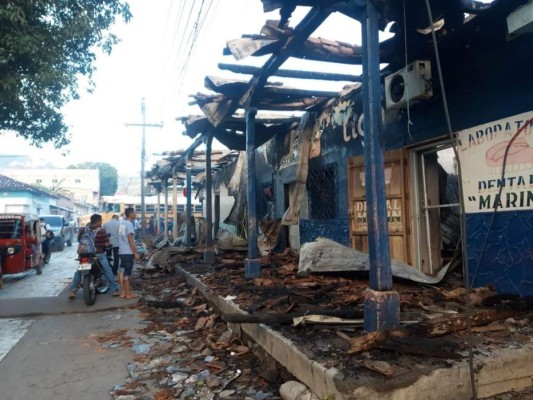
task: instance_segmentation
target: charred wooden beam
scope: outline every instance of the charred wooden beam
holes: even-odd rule
[[[345,45],[338,45],[332,46],[332,41],[328,41],[326,46],[323,39],[317,39],[306,41],[292,52],[291,57],[308,60],[353,65],[359,65],[363,62],[359,46]],[[241,60],[249,56],[257,57],[280,52],[286,40],[280,39],[274,40],[242,38],[228,41],[226,50],[224,48],[224,55],[231,55],[237,60]]]
[[[363,78],[359,75],[352,75],[348,74],[332,73],[309,71],[303,71],[279,69],[272,75],[274,76],[291,78],[302,79],[308,79],[332,81],[338,81],[361,82]],[[227,70],[236,73],[255,75],[259,73],[261,69],[257,67],[232,64],[219,63],[218,66],[221,70]]]
[[[246,139],[245,134],[235,130],[217,128],[214,133],[214,137],[221,143],[232,150],[244,151],[246,147]],[[255,130],[256,140],[256,148],[265,143],[278,133],[285,131],[288,132],[289,130],[288,126],[284,127],[280,127],[280,125],[274,125],[266,126],[261,124],[259,125],[256,124]]]
[[[288,130],[291,124],[299,122],[300,117],[296,116],[267,115],[256,119],[256,131],[261,133],[266,125],[276,126],[279,131]],[[189,137],[193,138],[200,134],[208,133],[215,129],[206,116],[191,116],[178,119],[186,126],[186,133]],[[243,132],[245,131],[245,121],[244,117],[234,116],[226,120],[218,129],[233,131],[236,136],[238,131]],[[231,146],[227,146],[231,148],[238,149]]]
[[[448,316],[431,319],[413,327],[413,331],[420,335],[427,337],[432,337],[441,336],[466,329],[467,327],[467,315],[455,315],[450,317]],[[478,310],[480,311],[473,312],[470,318],[471,326],[477,326],[484,325],[494,321],[505,319],[516,316],[517,312],[510,310]]]
[[[314,31],[325,21],[332,11],[331,9],[325,7],[326,2],[321,2],[321,5],[315,5],[304,18],[294,31],[294,36],[288,37],[278,54],[272,55],[263,66],[260,73],[251,79],[249,88],[238,103],[246,109],[252,104],[257,94],[265,84],[269,76],[273,74],[306,40],[313,31]]]
[[[264,86],[258,99],[259,102],[263,100],[275,101],[275,96],[280,97],[284,100],[295,98],[312,97],[325,97],[329,98],[337,96],[339,92],[333,91],[327,91],[300,89],[291,87],[282,87],[281,84],[275,86],[269,83]],[[205,84],[206,88],[222,94],[230,98],[234,98],[243,94],[248,85],[248,81],[229,80],[222,78],[207,76],[205,79]]]
[[[366,351],[382,346],[389,338],[395,337],[420,336],[428,338],[432,338],[442,336],[466,329],[467,325],[467,315],[455,315],[453,316],[446,316],[428,320],[418,323],[407,328],[372,332],[352,339],[350,348],[347,353],[351,354],[360,353]],[[475,310],[470,317],[472,326],[476,326],[485,325],[491,322],[499,320],[503,320],[517,315],[517,312],[508,310],[501,311],[493,310]]]

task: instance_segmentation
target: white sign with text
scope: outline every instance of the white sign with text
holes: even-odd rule
[[[524,113],[474,127],[458,132],[459,145],[458,150],[461,163],[465,211],[469,213],[490,212],[496,207],[501,211],[533,210],[533,111]]]

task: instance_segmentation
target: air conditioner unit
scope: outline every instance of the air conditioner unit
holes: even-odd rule
[[[390,75],[385,78],[385,92],[386,108],[402,108],[407,106],[407,102],[416,101],[431,98],[433,95],[432,84],[431,65],[430,61],[417,60],[398,71]]]

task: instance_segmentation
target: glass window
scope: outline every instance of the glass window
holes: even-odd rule
[[[5,239],[16,239],[22,237],[22,227],[20,219],[0,219],[0,238]]]
[[[413,162],[413,170],[414,174],[413,185],[416,200],[414,205],[415,237],[415,254],[419,254],[418,268],[426,273],[433,274],[450,261],[458,245],[460,237],[460,220],[459,183],[453,148],[447,142],[414,153]]]

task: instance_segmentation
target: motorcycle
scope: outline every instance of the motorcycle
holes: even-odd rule
[[[104,274],[102,266],[94,253],[87,253],[79,256],[78,261],[79,261],[78,270],[82,276],[82,285],[85,303],[89,306],[95,305],[96,300],[96,295],[106,293],[109,289],[110,284]]]

